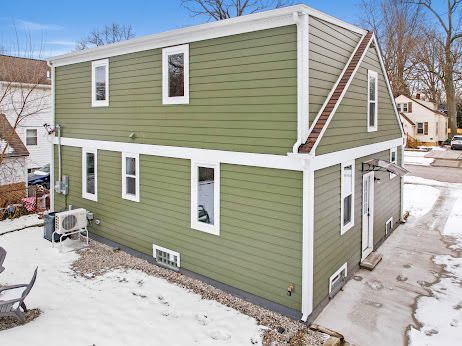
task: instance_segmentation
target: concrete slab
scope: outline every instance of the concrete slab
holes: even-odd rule
[[[426,286],[436,280],[442,268],[432,262],[433,255],[452,254],[443,241],[439,231],[443,229],[449,213],[455,201],[448,188],[440,187],[441,193],[433,209],[425,215],[417,219],[411,215],[407,223],[397,228],[379,250],[383,256],[382,260],[373,271],[360,269],[317,318],[315,323],[338,332],[345,336],[346,341],[358,346],[369,345],[379,346],[400,345],[407,344],[407,331],[410,326],[415,324],[413,317],[417,297],[430,294]]]
[[[431,164],[431,166],[444,167],[460,168],[462,163],[462,160],[458,160],[440,159],[435,159]]]
[[[364,269],[371,270],[373,270],[381,260],[382,259],[382,255],[379,253],[375,251],[374,251],[366,257],[360,264],[360,267]]]
[[[445,182],[456,183],[462,183],[462,172],[460,168],[453,168],[437,167],[429,166],[413,165],[409,164],[404,166],[410,173],[410,175],[416,176],[424,178],[429,179]]]
[[[462,151],[450,150],[433,150],[424,156],[427,158],[443,159],[452,160],[462,160]]]

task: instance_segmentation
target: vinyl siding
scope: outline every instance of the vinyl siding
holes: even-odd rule
[[[190,43],[190,105],[162,105],[162,49],[149,50],[109,58],[109,107],[91,107],[91,61],[56,68],[56,122],[62,126],[62,135],[68,137],[117,141],[128,141],[130,132],[136,132],[136,143],[275,154],[285,155],[290,151],[296,139],[297,119],[296,52],[297,42],[296,25],[277,28]]]
[[[152,256],[152,243],[181,253],[181,267],[300,311],[301,305],[302,172],[221,164],[221,222],[220,237],[190,229],[190,160],[140,155],[140,203],[121,199],[121,153],[98,150],[98,203],[81,198],[81,148],[63,147],[63,174],[70,176],[70,192],[66,202],[76,207],[83,207],[95,213],[95,218],[101,220],[101,225],[89,228],[92,232]],[[56,194],[55,207],[58,210],[66,207],[63,196]],[[287,288],[290,283],[294,283],[295,289],[293,296],[287,296]]]
[[[375,48],[369,48],[363,61],[360,66],[347,91],[332,119],[320,141],[315,154],[320,155],[337,151],[394,139],[401,137],[400,127],[394,111],[394,100],[390,97],[380,65],[379,59]],[[374,132],[367,132],[367,100],[368,70],[372,70],[378,72],[378,118],[377,122],[378,126],[378,130]]]
[[[361,163],[369,159],[374,158],[389,160],[389,149],[382,152],[355,160],[355,185],[354,208],[354,226],[342,235],[340,234],[341,204],[341,165],[332,166],[315,172],[314,211],[315,215],[314,226],[314,303],[315,307],[328,296],[329,284],[329,279],[346,261],[349,271],[359,264],[361,258],[362,226],[362,180]],[[376,172],[375,176],[381,180],[375,182],[374,231],[374,242],[375,246],[385,235],[385,222],[392,216],[395,223],[399,222],[400,204],[400,178],[396,177],[390,180],[389,172]],[[398,148],[398,162],[401,162],[400,153]]]
[[[309,19],[309,107],[309,120],[311,125],[317,115],[334,85],[348,61],[359,41],[361,36],[358,34],[311,16]]]

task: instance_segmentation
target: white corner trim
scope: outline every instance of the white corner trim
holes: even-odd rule
[[[330,276],[329,281],[329,293],[331,293],[332,289],[332,283],[333,279],[337,276],[343,271],[345,271],[345,276],[347,277],[348,274],[347,269],[347,263],[344,263],[335,273]]]
[[[398,138],[392,140],[370,144],[358,147],[343,150],[321,155],[313,157],[314,170],[317,170],[332,166],[347,161],[352,160],[390,149],[394,147],[403,145],[403,138]]]
[[[307,159],[305,169],[303,172],[303,198],[302,231],[302,321],[306,322],[307,318],[313,312],[314,272],[314,191],[314,172],[311,166],[311,161]]]
[[[94,201],[98,200],[98,172],[97,153],[97,149],[86,148],[82,148],[82,198]],[[94,153],[94,173],[95,171],[94,177],[95,193],[93,194],[87,192],[87,162],[86,157],[87,153]]]
[[[81,62],[94,60],[141,51],[199,41],[249,32],[262,30],[294,24],[293,12],[301,11],[306,12],[311,16],[316,17],[336,25],[361,34],[365,34],[365,30],[336,18],[304,5],[295,5],[286,7],[209,23],[179,29],[141,37],[125,41],[94,48],[84,51],[73,52],[48,59],[49,64],[55,66],[61,66]]]
[[[162,96],[163,104],[189,104],[189,47],[188,43],[183,45],[170,47],[162,49]],[[177,96],[171,97],[168,95],[169,91],[168,57],[175,54],[183,54],[184,58],[184,96]]]
[[[367,83],[367,120],[366,118],[367,124],[367,128],[368,132],[373,132],[377,131],[378,127],[378,101],[379,103],[378,96],[378,85],[379,81],[378,78],[378,74],[377,72],[372,70],[368,70],[367,77],[368,78]],[[370,126],[370,102],[371,104],[370,95],[370,81],[371,77],[376,79],[375,80],[375,88],[374,92],[375,96],[374,107],[375,108],[374,113],[375,118],[374,121],[374,126]]]
[[[52,142],[51,148],[50,163],[50,211],[52,212],[55,210],[54,205],[55,195],[54,197],[55,191],[55,176],[54,172],[55,166],[54,161],[55,163],[55,157],[54,153],[55,149],[55,137]],[[55,68],[48,63],[51,71],[51,127],[55,129]],[[53,134],[49,135],[54,137],[54,134]]]
[[[309,15],[305,12],[294,12],[294,19],[297,25],[297,139],[292,149],[293,153],[298,153],[298,149],[306,140],[308,136],[309,122]]]
[[[156,250],[159,250],[170,254],[177,257],[177,267],[180,268],[181,266],[180,257],[180,253],[166,248],[164,247],[159,246],[155,244],[153,244],[153,256],[155,260],[156,258]]]
[[[185,147],[179,147],[132,143],[109,141],[94,140],[71,138],[61,138],[62,145],[76,147],[89,147],[108,151],[138,153],[138,154],[187,159],[197,161],[201,161],[206,157],[207,161],[258,167],[274,168],[279,169],[302,171],[302,159],[299,154],[287,155],[262,154],[205,149]],[[58,141],[56,137],[54,143],[57,145]]]
[[[92,107],[104,107],[109,106],[109,59],[102,59],[104,60],[93,61],[91,68],[91,90],[92,96],[91,94]],[[101,67],[105,67],[105,100],[96,100],[96,74],[95,72],[97,67]]]
[[[330,115],[322,129],[311,151],[315,154],[316,149],[319,144],[333,117],[344,96],[348,90],[350,85],[356,74],[369,48],[366,48],[351,75],[347,83],[337,101]],[[346,71],[360,46],[366,34],[365,34],[360,38],[358,43],[341,73],[335,84],[331,90],[323,105],[318,114],[313,122],[309,132],[311,133],[318,120],[336,89]]]
[[[220,235],[220,164],[216,162],[191,161],[191,227],[193,230],[197,230],[218,236]],[[199,167],[214,168],[214,201],[213,225],[198,221],[198,207],[199,205],[198,198],[199,188],[198,190],[199,175],[198,173]]]
[[[140,200],[140,172],[139,155],[138,153],[134,153],[122,152],[122,176],[121,174],[122,180],[122,198],[132,201],[139,202]],[[135,185],[135,189],[136,195],[126,193],[126,176],[127,178],[126,169],[126,158],[135,158],[135,174],[134,178],[136,183]],[[128,174],[129,178],[134,176],[129,175]]]
[[[355,172],[356,168],[354,159],[350,161],[342,162],[341,169],[341,182],[340,186],[341,192],[341,205],[340,226],[341,224],[340,232],[341,236],[354,226],[355,222]],[[351,202],[351,219],[349,223],[345,225],[343,224],[344,216],[344,198],[346,197],[344,194],[344,171],[345,167],[352,165],[352,190],[351,197],[352,195]]]
[[[390,99],[391,103],[392,102],[395,115],[398,122],[401,133],[404,142],[405,135],[402,123],[400,119],[400,117],[396,107],[395,106],[395,99],[393,96],[393,94],[391,86],[384,63],[381,51],[378,41],[376,37],[374,32],[372,39],[375,45],[376,51],[379,58],[379,60],[383,76],[384,76],[385,83],[387,87]]]

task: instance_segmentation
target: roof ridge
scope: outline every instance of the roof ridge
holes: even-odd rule
[[[356,69],[361,60],[361,58],[364,54],[373,36],[373,31],[369,31],[364,36],[353,53],[348,64],[340,76],[337,83],[334,87],[332,94],[329,96],[329,100],[323,106],[316,120],[316,122],[312,127],[307,139],[305,143],[300,146],[298,150],[299,153],[309,153],[315,144],[333,112],[338,102],[341,101],[341,97],[348,83],[353,76]]]

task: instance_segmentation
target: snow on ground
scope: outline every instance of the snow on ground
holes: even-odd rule
[[[408,334],[409,338],[409,344],[413,346],[428,345],[426,346],[449,345],[462,345],[462,259],[460,255],[462,252],[462,197],[459,197],[456,201],[449,215],[442,234],[455,237],[455,244],[449,247],[459,254],[454,256],[448,255],[441,255],[437,256],[433,259],[434,263],[443,266],[444,270],[437,282],[429,287],[432,296],[424,297],[420,297],[417,301],[417,305],[415,317],[421,327],[418,329],[411,327]],[[449,184],[441,183],[453,188],[453,194],[460,196],[460,184]],[[431,186],[419,185],[413,185],[418,188],[422,189],[421,194],[424,195],[424,190]],[[433,182],[427,180],[426,183]],[[407,187],[412,185],[405,185]]]
[[[36,214],[31,214],[18,218],[16,218],[12,220],[7,219],[3,221],[0,222],[0,234],[11,232],[11,231],[43,223],[43,221],[38,218]]]
[[[404,184],[404,188],[403,209],[410,212],[410,217],[419,217],[424,215],[430,211],[435,203],[439,196],[440,192],[437,188],[431,186],[425,185],[408,184]]]
[[[78,258],[77,253],[68,251],[77,241],[65,241],[62,254],[42,237],[44,231],[40,226],[7,234],[0,237],[0,243],[8,252],[4,265],[6,269],[0,276],[0,284],[28,283],[36,266],[40,267],[34,287],[25,302],[31,308],[38,308],[43,312],[38,318],[28,324],[0,332],[2,345],[78,345],[195,345],[242,345],[261,344],[261,329],[253,318],[211,300],[204,300],[198,295],[164,280],[135,270],[113,270],[104,275],[91,279],[83,278],[70,271],[70,264]],[[6,224],[4,220],[0,225],[2,230]]]
[[[425,158],[424,156],[429,153],[426,151],[413,151],[405,150],[404,153],[404,164],[419,165],[428,166],[435,160],[432,158]]]

